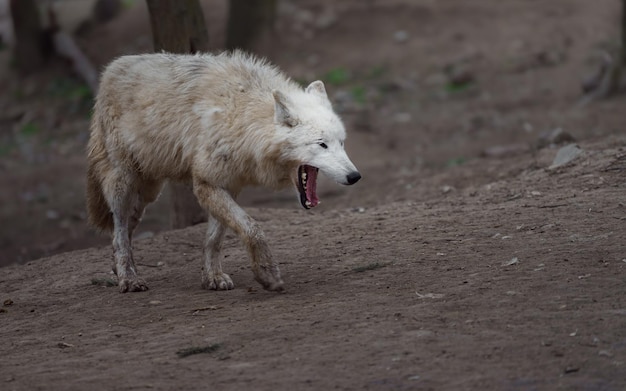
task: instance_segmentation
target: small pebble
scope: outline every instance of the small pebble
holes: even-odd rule
[[[407,31],[403,30],[399,30],[395,32],[393,37],[396,42],[401,43],[405,42],[409,39],[409,35]]]

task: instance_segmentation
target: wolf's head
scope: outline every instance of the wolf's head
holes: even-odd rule
[[[300,200],[303,207],[308,209],[317,205],[319,201],[316,193],[317,173],[320,171],[340,184],[352,185],[362,177],[345,152],[344,145],[346,134],[343,124],[333,110],[325,89],[324,84],[320,81],[314,81],[304,91],[300,91],[296,94],[286,94],[277,90],[273,91],[275,106],[274,120],[279,132],[287,136],[289,151],[283,151],[289,155],[289,159],[298,162],[298,166],[293,175],[294,183],[300,195]]]

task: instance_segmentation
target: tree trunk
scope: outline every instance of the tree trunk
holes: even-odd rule
[[[620,22],[621,22],[620,31],[621,33],[619,46],[617,55],[616,55],[609,73],[609,85],[605,96],[613,95],[619,92],[621,85],[623,68],[626,64],[626,0],[622,0],[622,6]]]
[[[276,0],[230,0],[226,44],[227,49],[249,49],[255,39],[263,36],[263,34],[270,32],[275,18]]]
[[[194,53],[198,51],[209,51],[208,33],[199,0],[146,0],[150,15],[155,51],[164,51],[174,53]],[[206,212],[199,205],[189,185],[170,183],[170,220],[172,228],[181,228],[199,223],[207,220]]]
[[[626,66],[626,0],[622,0],[621,21],[621,66]]]
[[[15,36],[15,58],[18,69],[25,72],[32,72],[42,67],[45,59],[44,53],[43,34],[38,7],[33,0],[10,0],[10,10]]]
[[[203,15],[202,9],[198,0],[147,0],[148,7],[150,14],[155,52],[162,50],[173,53],[194,53],[200,51],[208,51],[209,47],[208,38],[208,34]]]

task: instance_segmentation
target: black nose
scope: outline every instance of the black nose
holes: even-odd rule
[[[360,173],[355,171],[356,172],[351,172],[351,173],[347,175],[347,181],[349,185],[353,185],[354,184],[361,179],[361,177]]]

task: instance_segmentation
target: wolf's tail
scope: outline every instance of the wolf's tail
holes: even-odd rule
[[[108,155],[102,137],[102,133],[94,131],[91,136],[88,147],[88,163],[86,193],[86,200],[89,223],[96,228],[105,232],[111,232],[113,229],[113,217],[109,206],[104,195],[102,185],[102,174],[106,169],[109,164]]]

